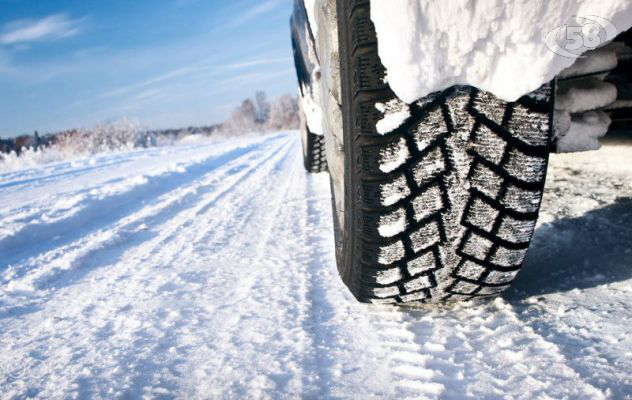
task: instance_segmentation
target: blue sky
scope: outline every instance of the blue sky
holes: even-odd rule
[[[260,90],[265,90],[270,97],[297,92],[289,33],[292,0],[138,0],[80,1],[0,0],[0,138],[37,131],[44,133],[76,127],[88,127],[96,123],[125,117],[138,119],[143,125],[153,128],[180,127],[221,122],[240,101]]]

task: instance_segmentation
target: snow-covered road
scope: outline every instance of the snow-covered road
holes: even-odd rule
[[[8,398],[338,398],[558,398],[632,398],[632,146],[607,146],[599,153],[553,156],[540,223],[524,268],[514,287],[499,299],[478,304],[410,310],[358,304],[341,284],[335,268],[328,176],[303,172],[299,135],[292,132],[255,139],[150,149],[101,156],[0,174],[0,398]]]

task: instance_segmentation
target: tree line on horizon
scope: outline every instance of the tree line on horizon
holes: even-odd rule
[[[260,134],[273,131],[297,129],[299,124],[297,97],[286,94],[272,101],[268,100],[265,92],[257,91],[253,99],[247,98],[231,112],[225,122],[213,125],[172,129],[146,129],[136,122],[126,119],[104,124],[98,124],[91,128],[75,129],[41,135],[36,131],[31,135],[22,135],[7,139],[0,139],[0,155],[13,153],[18,156],[26,151],[36,151],[48,148],[66,149],[74,153],[78,152],[92,154],[104,151],[131,148],[159,146],[172,143],[191,135],[222,138],[253,133]]]

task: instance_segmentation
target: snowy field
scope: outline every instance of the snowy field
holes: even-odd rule
[[[0,398],[8,398],[338,398],[550,398],[632,398],[632,145],[608,145],[596,153],[553,156],[540,222],[524,268],[513,288],[497,300],[440,309],[401,309],[357,304],[342,285],[335,268],[328,176],[309,176],[303,171],[298,133],[284,133],[273,136],[230,142],[147,149],[0,173]]]

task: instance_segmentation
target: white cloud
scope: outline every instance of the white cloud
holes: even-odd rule
[[[192,98],[196,98],[198,103],[204,103],[203,99],[211,98],[223,93],[232,92],[239,88],[252,88],[255,83],[294,74],[294,68],[272,71],[267,73],[259,72],[252,72],[244,73],[218,81],[205,79],[190,80],[183,82],[177,82],[156,88],[152,88],[135,94],[130,94],[112,107],[104,109],[102,108],[91,117],[97,119],[106,117],[116,119],[134,112],[141,111],[150,104],[171,103],[174,107],[178,107],[179,102]],[[229,110],[233,108],[235,104],[230,104]],[[156,114],[155,118],[162,118]]]
[[[239,69],[252,67],[256,66],[273,64],[280,63],[290,63],[293,59],[289,57],[278,57],[276,58],[261,58],[253,60],[230,64],[226,64],[225,67],[229,69]]]
[[[14,45],[32,42],[58,39],[73,36],[80,32],[82,22],[86,19],[71,19],[64,14],[55,14],[39,19],[18,20],[5,24],[0,35],[0,44],[5,45]]]
[[[238,26],[243,24],[257,17],[262,14],[266,13],[272,10],[285,1],[286,0],[265,0],[259,4],[247,10],[240,16],[233,21],[229,26]]]
[[[106,98],[123,95],[135,90],[141,89],[150,86],[166,81],[172,80],[197,71],[200,70],[200,66],[185,66],[165,73],[161,75],[136,83],[126,86],[119,87],[108,91],[99,95],[99,98]]]
[[[199,79],[208,80],[210,75],[216,75],[220,73],[219,69],[223,68],[227,70],[238,70],[265,65],[286,63],[287,64],[291,62],[291,58],[287,57],[267,57],[263,55],[259,58],[243,62],[224,64],[216,64],[209,60],[205,60],[169,71],[146,80],[115,88],[96,96],[101,99],[105,99],[113,97],[126,95],[136,91],[154,87],[165,82],[173,81],[186,76],[188,81],[194,81]],[[237,77],[237,81],[253,74],[244,74]]]

